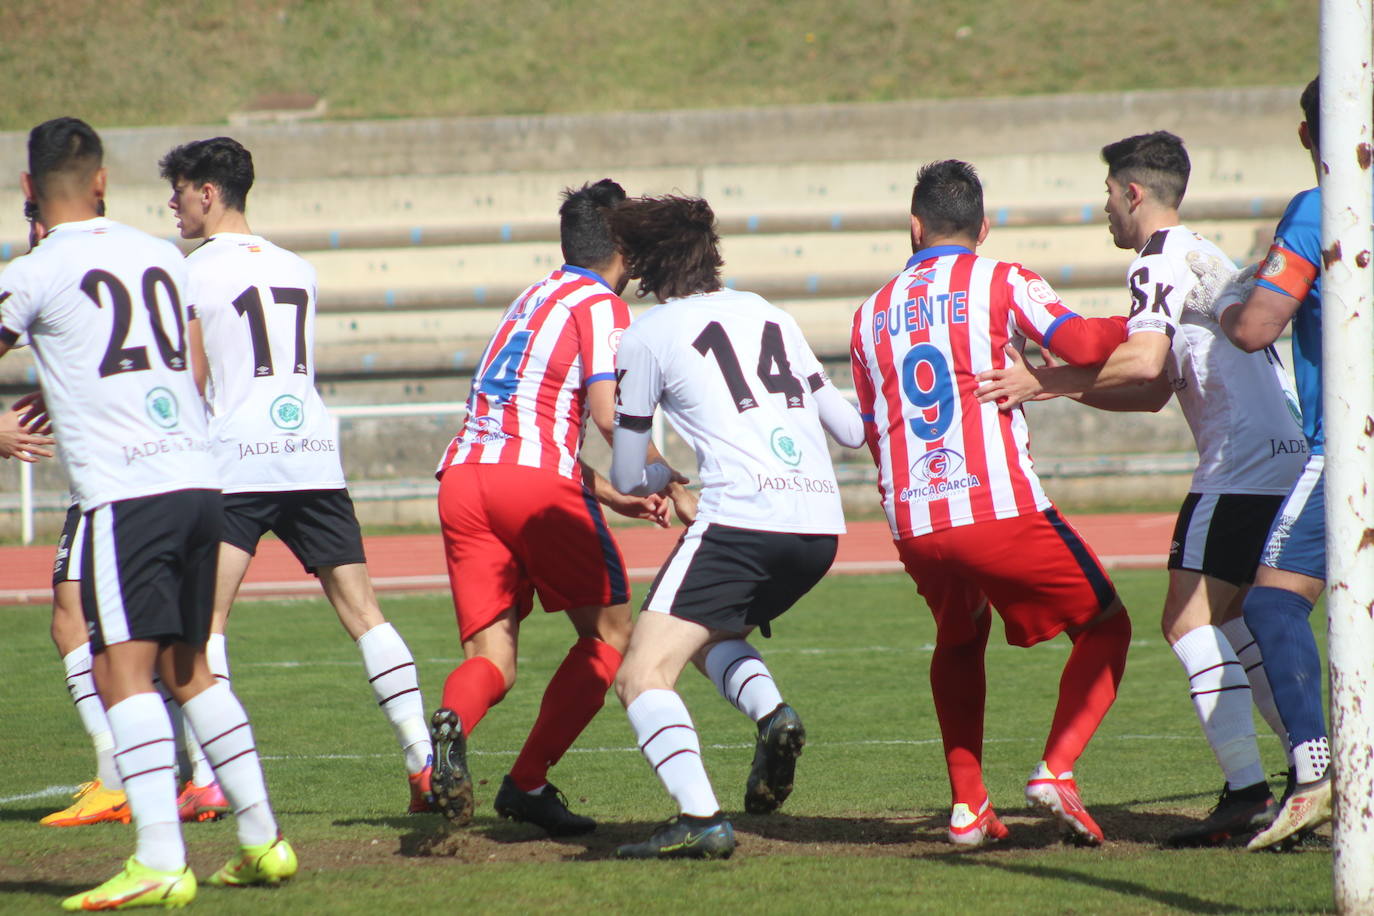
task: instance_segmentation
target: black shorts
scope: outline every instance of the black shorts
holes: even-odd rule
[[[114,502],[86,513],[81,560],[81,597],[94,653],[106,646],[132,640],[150,640],[165,644],[178,641],[196,645],[204,644],[209,635],[222,519],[219,490],[190,489]]]
[[[84,517],[77,504],[73,504],[68,510],[59,539],[53,564],[52,583],[54,588],[63,582],[80,581],[81,569],[82,544],[85,530]]]
[[[1252,584],[1271,524],[1284,501],[1283,495],[1189,493],[1179,511],[1169,553],[1168,568],[1197,572],[1239,586]]]
[[[643,605],[643,611],[665,612],[721,632],[744,632],[748,627],[759,626],[765,636],[769,635],[768,623],[786,611],[823,577],[835,559],[838,541],[837,535],[783,533],[744,529],[711,523],[689,527],[657,575]]]
[[[223,498],[224,521],[222,541],[253,555],[263,534],[270,530],[290,549],[308,573],[315,574],[318,568],[364,563],[365,557],[361,532],[351,498],[345,488],[295,491],[226,493]]]

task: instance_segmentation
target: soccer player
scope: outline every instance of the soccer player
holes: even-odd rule
[[[607,179],[565,193],[559,212],[563,265],[515,297],[480,359],[467,405],[467,420],[438,463],[440,520],[464,660],[445,680],[442,704],[430,721],[436,750],[432,788],[439,808],[457,826],[470,821],[474,794],[466,759],[466,737],[515,684],[519,630],[537,591],[545,612],[565,612],[578,637],[545,690],[537,720],[494,800],[496,813],[536,825],[557,837],[594,831],[594,820],[571,812],[546,776],[601,708],[628,641],[630,621],[626,568],[597,501],[631,517],[653,517],[666,527],[666,505],[617,493],[578,458],[587,418],[609,440],[614,416],[614,353],[631,316],[622,298],[626,273],[606,218],[626,198],[622,187]],[[690,514],[692,500],[677,477],[665,485],[680,513]]]
[[[1191,168],[1187,153],[1178,136],[1163,131],[1130,137],[1104,147],[1109,227],[1116,246],[1138,252],[1127,274],[1132,303],[1126,340],[1101,367],[1046,367],[1027,372],[1023,363],[981,374],[980,401],[997,400],[1005,411],[1040,391],[1080,394],[1084,403],[1112,410],[1159,410],[1175,393],[1196,442],[1200,460],[1176,523],[1168,562],[1169,584],[1160,625],[1187,675],[1195,710],[1226,779],[1218,802],[1208,818],[1170,837],[1171,846],[1211,845],[1267,827],[1276,809],[1257,749],[1250,706],[1253,694],[1265,718],[1285,740],[1258,648],[1241,614],[1241,601],[1254,578],[1267,531],[1306,457],[1295,395],[1272,347],[1248,354],[1230,345],[1217,324],[1184,309],[1188,300],[1215,296],[1216,286],[1201,281],[1189,265],[1204,264],[1209,276],[1225,277],[1234,267],[1214,244],[1181,225],[1178,213]]]
[[[831,566],[845,522],[824,432],[852,449],[863,443],[863,428],[856,411],[829,382],[792,317],[754,294],[724,288],[713,212],[705,200],[672,196],[631,200],[612,214],[612,226],[643,296],[652,294],[662,303],[637,319],[623,337],[615,366],[619,379],[611,483],[620,490],[652,494],[670,481],[671,471],[648,452],[653,414],[660,403],[698,457],[703,493],[696,518],[658,574],[638,618],[615,686],[641,750],[680,811],[642,843],[620,846],[615,855],[624,858],[725,858],[734,851],[734,829],[723,815],[701,760],[698,733],[674,685],[689,660],[711,679],[723,697],[756,724],[756,750],[743,801],[748,812],[776,811],[790,792],[806,732],[795,710],[785,703],[758,651],[746,639],[755,626],[770,636],[770,625],[817,583]]]
[[[1290,740],[1294,779],[1272,824],[1249,843],[1251,849],[1266,849],[1319,826],[1332,818],[1331,756],[1322,702],[1322,688],[1326,680],[1309,620],[1312,607],[1325,588],[1324,445],[1322,392],[1321,207],[1319,186],[1297,193],[1280,220],[1270,250],[1250,285],[1229,288],[1209,303],[1198,303],[1204,314],[1215,319],[1232,343],[1250,353],[1271,347],[1291,321],[1293,325],[1292,355],[1308,455],[1307,461],[1272,524],[1255,581],[1243,604],[1244,619],[1261,647],[1276,704]],[[1299,99],[1305,117],[1297,133],[1320,175],[1319,82],[1313,79]]]
[[[431,749],[413,656],[400,635],[381,613],[367,572],[361,532],[344,479],[333,423],[314,385],[315,270],[307,261],[250,232],[244,209],[255,175],[250,152],[232,138],[219,137],[176,146],[160,160],[161,175],[172,185],[171,205],[182,238],[205,240],[187,259],[190,349],[195,373],[209,404],[212,449],[224,486],[224,515],[212,631],[224,634],[233,602],[262,534],[273,530],[309,572],[316,574],[340,621],[360,651],[368,680],[403,752],[409,783],[411,813],[430,810],[428,786]],[[216,676],[228,681],[228,663],[221,641],[210,659]]]
[[[1112,703],[1125,665],[1131,629],[1127,614],[1094,554],[1046,497],[1032,468],[1023,411],[1001,412],[975,398],[976,373],[1005,364],[1007,345],[1020,349],[1028,338],[1076,365],[1102,362],[1123,339],[1122,322],[1080,318],[1065,307],[1049,285],[1030,270],[975,254],[988,232],[980,181],[970,164],[948,160],[928,164],[919,171],[911,202],[912,256],[904,269],[865,302],[854,317],[851,352],[854,378],[871,450],[878,466],[880,494],[902,562],[934,615],[938,631],[929,674],[953,792],[949,839],[956,845],[975,846],[1007,836],[984,786],[981,767],[985,694],[985,649],[991,626],[990,604],[1002,616],[1010,645],[1029,646],[1067,632],[1073,644],[1060,681],[1059,698],[1047,743],[1024,791],[1028,803],[1049,810],[1062,821],[1071,841],[1100,844],[1104,833],[1082,805],[1072,768]]]
[[[136,851],[119,874],[97,887],[64,900],[64,909],[113,909],[146,904],[151,895],[162,906],[183,906],[196,895],[196,879],[187,866],[177,813],[171,724],[152,682],[154,666],[198,733],[210,736],[206,749],[236,814],[240,852],[209,879],[215,885],[277,882],[295,875],[297,858],[276,827],[247,715],[228,686],[215,681],[204,658],[220,512],[217,476],[204,459],[209,439],[186,353],[183,261],[174,246],[99,216],[106,185],[100,138],[86,123],[61,117],[36,126],[29,136],[29,171],[21,176],[21,186],[48,232],[44,244],[0,273],[0,356],[26,332],[35,351],[41,385],[62,462],[87,524],[81,548],[81,602],[91,635],[93,674],[107,716],[136,833]]]

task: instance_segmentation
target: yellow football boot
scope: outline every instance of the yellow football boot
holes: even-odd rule
[[[275,841],[258,845],[241,847],[240,853],[206,880],[209,884],[226,887],[271,884],[276,884],[289,879],[296,874],[298,867],[297,857],[289,843],[280,835]]]
[[[130,823],[131,815],[124,790],[106,790],[100,780],[96,779],[81,786],[75,794],[73,804],[66,808],[43,817],[39,824],[57,827],[77,826],[105,822]]]
[[[63,909],[69,911],[111,910],[142,907],[182,908],[195,899],[197,887],[196,878],[187,865],[177,872],[167,872],[151,869],[139,863],[135,857],[130,857],[121,872],[94,889],[66,898],[62,903]]]

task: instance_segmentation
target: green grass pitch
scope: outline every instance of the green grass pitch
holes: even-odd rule
[[[575,910],[674,912],[1314,913],[1332,908],[1330,851],[1315,848],[1288,855],[1250,854],[1239,848],[1179,851],[1159,849],[1159,840],[1210,807],[1222,780],[1192,712],[1179,666],[1157,631],[1164,574],[1130,571],[1115,576],[1135,622],[1135,640],[1119,700],[1076,769],[1085,801],[1110,838],[1101,850],[1062,846],[1052,823],[1020,806],[1022,783],[1041,752],[1067,644],[1064,638],[1024,651],[992,638],[985,766],[992,799],[1013,831],[1010,841],[986,851],[957,852],[943,842],[949,795],[927,679],[933,625],[908,580],[899,576],[830,577],[778,623],[773,640],[757,640],[785,695],[803,716],[810,736],[791,800],[771,818],[740,814],[753,730],[696,672],[685,673],[679,686],[697,722],[711,779],[739,834],[739,849],[729,862],[623,863],[609,859],[615,844],[638,839],[674,811],[638,752],[614,697],[552,775],[576,810],[598,818],[602,827],[590,837],[552,842],[535,828],[498,820],[490,802],[533,718],[545,683],[574,637],[564,620],[536,613],[522,633],[520,684],[479,726],[470,744],[479,803],[473,825],[450,836],[438,815],[404,816],[407,793],[399,754],[366,686],[359,657],[323,600],[241,604],[231,621],[230,650],[235,687],[253,719],[274,805],[303,865],[297,879],[281,889],[202,889],[194,907],[214,913],[368,913],[425,909],[493,913]],[[45,829],[36,820],[65,803],[65,792],[94,774],[89,746],[68,700],[42,608],[5,608],[0,658],[0,911],[55,912],[59,899],[109,877],[133,848],[128,826]],[[444,595],[386,599],[384,607],[415,653],[430,706],[460,652],[450,606]],[[224,822],[186,825],[191,864],[203,876],[234,851],[233,826]],[[1282,769],[1279,746],[1260,721],[1261,748],[1270,771]]]

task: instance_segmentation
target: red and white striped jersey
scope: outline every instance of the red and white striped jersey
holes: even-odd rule
[[[975,396],[978,372],[1006,366],[1005,345],[1021,348],[1028,338],[1076,365],[1102,362],[1124,338],[1123,322],[1106,319],[1083,319],[1068,309],[1045,280],[1018,265],[980,256],[961,246],[939,246],[916,252],[903,271],[868,299],[855,315],[851,346],[854,381],[879,477],[879,492],[896,540],[963,525],[1043,511],[1051,505],[1035,473],[1028,448],[1028,429],[1021,408],[1003,413],[994,403],[980,404]]]
[[[600,380],[615,380],[614,361],[620,338],[632,319],[627,305],[595,272],[566,264],[545,279],[529,287],[513,301],[479,362],[467,404],[468,414],[463,428],[446,449],[436,474],[456,463],[513,464],[549,470],[576,479],[586,411],[585,386]]]

